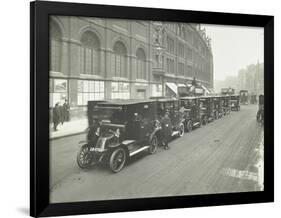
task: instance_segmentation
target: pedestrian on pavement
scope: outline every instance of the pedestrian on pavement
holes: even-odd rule
[[[68,102],[68,101],[66,98],[65,101],[63,105],[63,110],[64,120],[65,122],[69,122],[70,120],[70,108]]]
[[[161,129],[162,135],[161,139],[162,141],[162,145],[163,145],[165,150],[168,150],[170,147],[169,148],[168,144],[170,140],[170,138],[172,134],[172,127],[171,120],[169,116],[169,112],[167,110],[164,116],[161,121],[162,131]]]
[[[53,117],[54,131],[57,131],[57,127],[61,120],[60,116],[61,112],[60,114],[60,108],[59,103],[56,103],[54,108],[53,109]]]
[[[65,114],[63,105],[60,104],[59,106],[60,116],[60,121],[61,125],[63,125],[65,121]]]

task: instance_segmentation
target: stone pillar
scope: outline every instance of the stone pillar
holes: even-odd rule
[[[68,87],[69,89],[69,103],[71,107],[75,107],[77,106],[78,92],[78,80],[74,79],[67,80],[69,81]]]
[[[70,61],[69,65],[70,67],[69,72],[70,70],[70,76],[80,76],[81,72],[81,48],[80,44],[76,43],[70,43]]]
[[[129,78],[131,81],[135,81],[137,77],[137,70],[136,72],[137,67],[136,64],[137,66],[136,56],[131,56],[130,61],[131,59],[131,74]]]
[[[106,53],[104,49],[101,49],[100,54],[100,64],[99,62],[100,66],[100,76],[105,77],[106,75],[105,68],[106,68],[105,64],[106,65],[105,61],[106,57]]]
[[[105,81],[105,99],[111,99],[111,81]]]
[[[68,50],[69,43],[65,40],[62,41],[61,60],[61,72],[65,75],[69,75],[69,68],[68,64],[69,65],[68,61],[69,49]]]

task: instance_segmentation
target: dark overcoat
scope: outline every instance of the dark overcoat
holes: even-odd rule
[[[55,106],[53,109],[53,122],[55,123],[59,123],[61,118],[60,119],[61,112],[60,114],[61,111],[59,106]]]

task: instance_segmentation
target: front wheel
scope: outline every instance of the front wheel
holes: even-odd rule
[[[156,152],[158,144],[158,140],[156,135],[155,135],[150,139],[149,144],[148,153],[151,154],[157,153]]]
[[[93,157],[90,151],[90,147],[89,149],[88,145],[83,145],[79,151],[77,155],[77,163],[80,168],[85,169],[83,168],[88,168],[92,163]]]
[[[186,128],[187,132],[191,132],[192,130],[193,124],[192,126],[192,122],[193,121],[189,120],[186,125]]]
[[[218,120],[219,118],[218,112],[216,112],[215,115],[215,119]]]
[[[202,124],[205,125],[208,123],[207,118],[205,115],[202,119]]]
[[[111,154],[109,161],[109,166],[112,172],[116,173],[122,170],[125,164],[126,158],[126,152],[124,148],[118,147],[120,148],[115,149]]]

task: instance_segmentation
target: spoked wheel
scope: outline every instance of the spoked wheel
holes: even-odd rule
[[[218,112],[215,113],[215,118],[216,120],[220,118],[219,117]]]
[[[193,126],[191,121],[188,121],[186,127],[187,132],[191,132],[192,130],[192,126]]]
[[[83,145],[79,151],[77,155],[77,163],[79,167],[85,169],[83,168],[88,168],[92,163],[93,157],[90,151],[90,149],[87,145]]]
[[[109,164],[110,169],[115,173],[116,173],[122,170],[125,164],[126,158],[126,153],[124,149],[125,148],[116,148],[112,153],[110,157]]]
[[[179,137],[182,137],[184,134],[184,125],[185,124],[181,123],[179,129]]]
[[[150,154],[154,154],[156,152],[158,144],[158,140],[156,135],[154,135],[151,139],[149,143],[148,153]]]
[[[207,117],[205,115],[202,120],[202,124],[205,125],[207,124]]]

